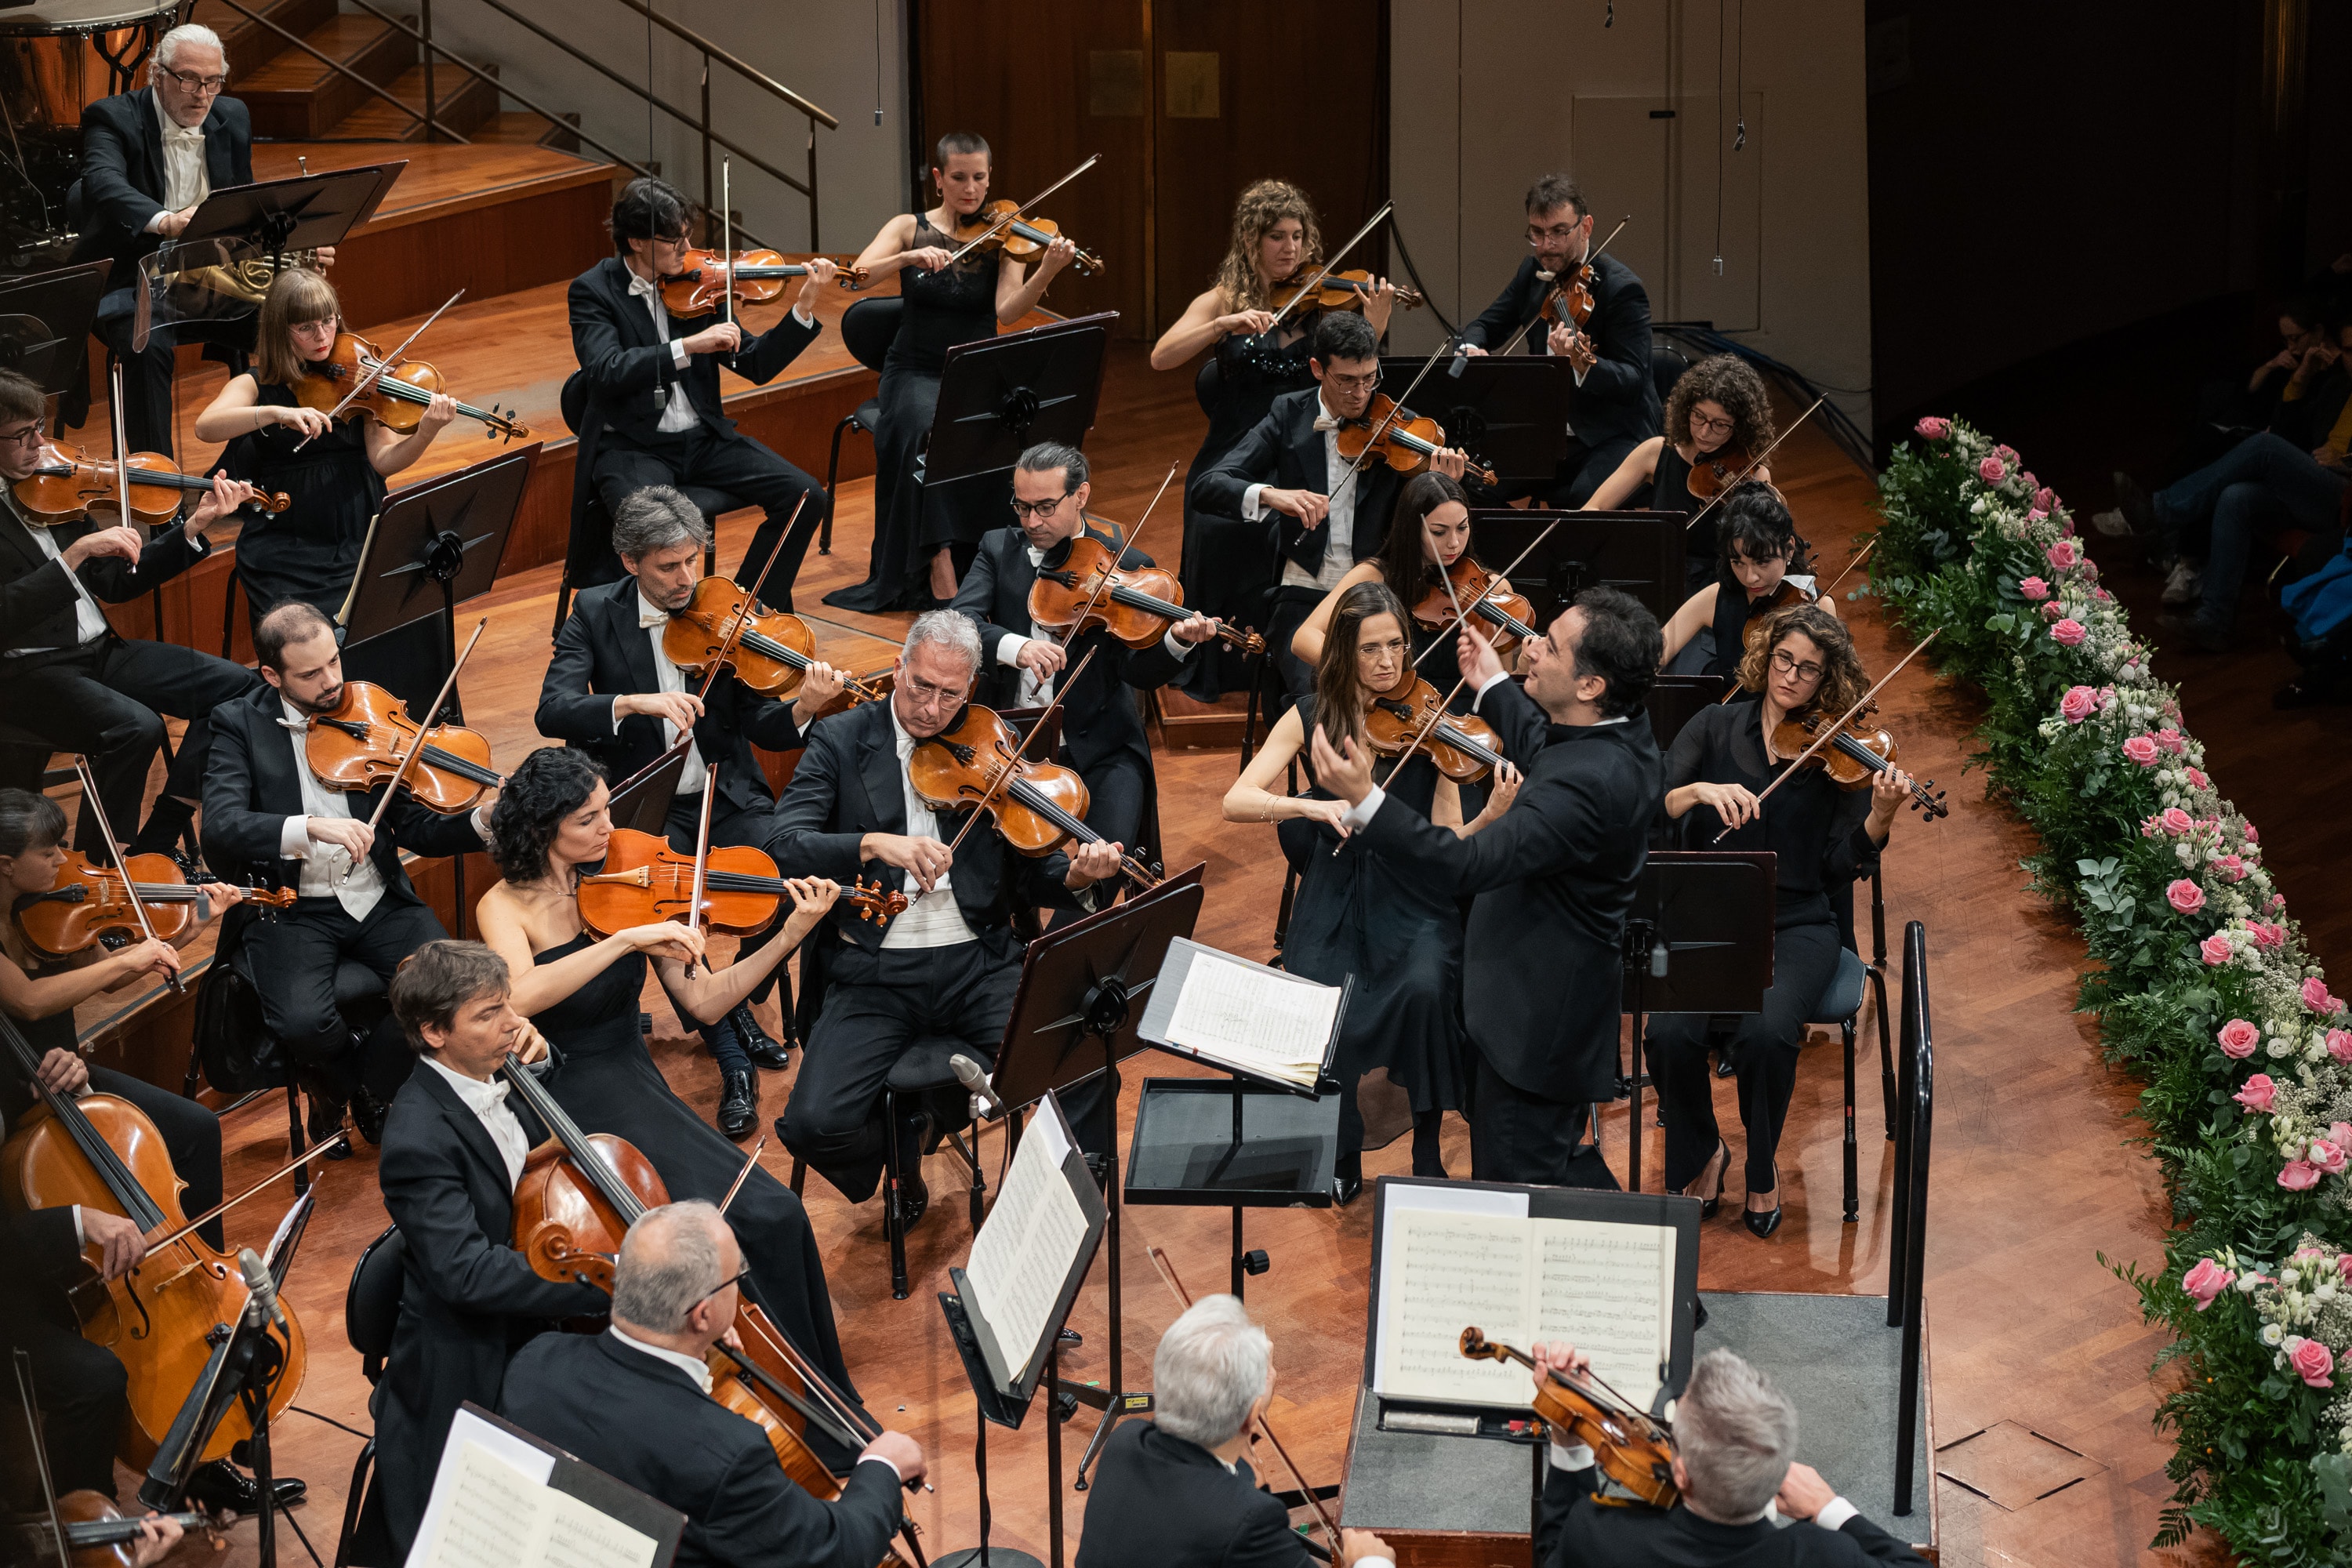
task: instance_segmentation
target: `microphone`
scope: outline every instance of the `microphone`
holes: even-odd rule
[[[991,1078],[980,1064],[968,1056],[957,1054],[950,1057],[949,1065],[957,1078],[971,1092],[975,1113],[989,1119],[1003,1118],[1009,1109],[992,1089]]]
[[[1469,345],[1465,338],[1457,337],[1447,373],[1449,378],[1459,379],[1465,372]]]
[[[242,1247],[238,1254],[238,1267],[249,1292],[248,1311],[258,1310],[282,1332],[288,1331],[287,1320],[278,1302],[277,1285],[259,1256],[251,1247]]]

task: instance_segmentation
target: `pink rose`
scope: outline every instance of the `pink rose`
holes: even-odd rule
[[[2260,1042],[2260,1031],[2252,1022],[2239,1018],[2232,1018],[2217,1034],[2217,1039],[2223,1053],[2234,1059],[2243,1059],[2251,1056]]]
[[[2203,1311],[2234,1281],[2234,1273],[2218,1267],[2211,1258],[2202,1258],[2184,1276],[2183,1288],[2197,1304],[2197,1310]]]
[[[1940,417],[1927,416],[1920,419],[1916,427],[1916,435],[1927,439],[1942,439],[1948,436],[1950,428],[1949,421]]]
[[[2192,766],[2184,770],[2185,775],[2193,787],[2202,791],[2210,787],[2210,779],[2199,769]]]
[[[2086,628],[2074,619],[2068,617],[2058,621],[2050,628],[2053,639],[2066,647],[2077,647],[2085,640],[2087,634]]]
[[[2069,689],[2062,698],[2059,709],[2060,715],[2068,724],[2079,724],[2098,710],[2098,695],[2093,689],[2083,685],[2077,685]]]
[[[2127,759],[2143,767],[2154,766],[2159,758],[2158,747],[2151,737],[2143,734],[2130,737],[2122,743],[2122,751]]]
[[[2301,987],[2301,996],[2306,1007],[2321,1016],[2331,1016],[2342,1011],[2344,1005],[2341,1000],[2329,994],[2323,979],[2315,976],[2305,979]]]
[[[2040,605],[2039,612],[2045,622],[2053,624],[2064,616],[2064,606],[2061,601],[2053,600]]]
[[[2112,595],[2106,590],[2101,587],[2095,587],[2092,592],[2095,602],[2105,603],[2112,602]]]
[[[2185,914],[2192,914],[2202,909],[2206,900],[2201,889],[2195,881],[2183,878],[2171,882],[2166,889],[2166,900],[2176,911]]]
[[[2047,487],[2037,488],[2032,502],[2035,508],[2045,512],[2054,511],[2058,505],[2058,499],[2053,489]]]
[[[2251,1076],[2233,1099],[2251,1111],[2268,1113],[2273,1109],[2275,1086],[2269,1075],[2258,1072]]]
[[[2250,821],[2244,824],[2243,832],[2245,840],[2251,844],[2259,842],[2259,835],[2254,826]]]
[[[1981,480],[1990,485],[1998,485],[2006,476],[2007,468],[1998,456],[1988,456],[1980,461],[1978,470]]]
[[[2237,856],[2224,854],[2212,862],[2213,869],[2233,882],[2242,880],[2247,873],[2242,860]]]
[[[2285,900],[2283,894],[2274,893],[2270,899],[2268,907],[2274,910],[2283,910]]]
[[[2333,1386],[2330,1375],[2335,1364],[2333,1354],[2326,1344],[2315,1338],[2305,1338],[2296,1344],[2288,1356],[2290,1367],[2307,1385],[2317,1388],[2328,1388]]]
[[[1994,454],[2006,464],[2015,468],[2020,462],[2020,456],[2015,449],[2003,443],[1994,447]]]
[[[2176,728],[2167,727],[2156,731],[2155,737],[2159,746],[2168,752],[2176,754],[2186,753],[2186,740]]]
[[[2341,1174],[2347,1167],[2347,1156],[2344,1147],[2328,1139],[2314,1139],[2309,1145],[2305,1156],[2307,1162],[2326,1174]]]
[[[2074,537],[2075,532],[2074,520],[2070,517],[2062,521],[2061,531],[2062,536]]]
[[[2063,537],[2045,550],[2045,555],[2054,568],[2063,571],[2074,567],[2080,561],[2079,549],[2072,539]]]
[[[2258,947],[2266,950],[2275,950],[2283,946],[2285,931],[2282,924],[2262,922],[2249,920],[2246,927],[2253,938]]]
[[[2322,1174],[2318,1168],[2303,1159],[2299,1158],[2287,1163],[2281,1171],[2277,1179],[2278,1185],[2292,1191],[2307,1191],[2317,1184]]]
[[[2050,597],[2051,591],[2049,585],[2041,576],[2036,575],[2023,578],[2020,581],[2019,587],[2021,596],[2030,602],[2040,602]]]
[[[2166,830],[2175,835],[2186,834],[2191,830],[2194,825],[2193,820],[2185,810],[2176,806],[2167,808],[2160,816],[2159,820]]]
[[[2199,945],[2201,959],[2208,966],[2217,966],[2227,963],[2233,955],[2233,950],[2226,936],[2218,932],[2201,941]]]
[[[2352,1033],[2342,1029],[2330,1029],[2326,1036],[2326,1049],[2331,1057],[2340,1062],[2352,1062]]]

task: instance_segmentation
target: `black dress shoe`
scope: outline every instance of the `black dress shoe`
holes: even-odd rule
[[[352,1126],[372,1146],[380,1144],[389,1109],[363,1089],[354,1094],[349,1107]]]
[[[1059,1344],[1066,1349],[1074,1349],[1082,1348],[1085,1342],[1083,1336],[1078,1331],[1064,1326],[1058,1331],[1057,1337]]]
[[[1360,1173],[1336,1175],[1334,1183],[1334,1201],[1336,1206],[1346,1207],[1361,1193],[1362,1180]]]
[[[757,1067],[770,1070],[783,1070],[790,1066],[790,1055],[787,1047],[767,1034],[755,1019],[751,1005],[739,1004],[728,1016],[748,1057]]]
[[[1776,1204],[1770,1211],[1758,1211],[1743,1208],[1743,1220],[1748,1229],[1759,1238],[1769,1238],[1778,1230],[1783,1216],[1783,1207],[1778,1200],[1779,1191],[1777,1163],[1774,1167]]]
[[[253,1478],[225,1460],[215,1460],[201,1467],[189,1477],[185,1489],[189,1499],[212,1512],[257,1513],[261,1506],[261,1490]],[[307,1484],[299,1478],[280,1477],[273,1479],[272,1490],[276,1506],[281,1510],[301,1500],[307,1493]]]
[[[901,1116],[898,1129],[900,1180],[901,1223],[904,1229],[911,1229],[928,1209],[930,1195],[920,1167],[926,1142],[931,1139],[932,1118],[926,1112]]]
[[[310,1096],[306,1126],[307,1135],[312,1146],[324,1143],[343,1129],[346,1109],[341,1101],[324,1099],[315,1093]],[[346,1160],[352,1157],[352,1146],[346,1139],[323,1157],[330,1160]]]
[[[719,1130],[730,1139],[739,1139],[749,1133],[758,1123],[759,1092],[757,1074],[749,1070],[723,1070],[717,1120]]]
[[[2143,538],[2151,537],[2158,531],[2150,497],[2130,475],[2116,469],[2111,475],[2116,509],[2121,512],[2134,533]]]
[[[1722,1157],[1723,1164],[1717,1172],[1711,1194],[1701,1197],[1701,1218],[1711,1218],[1718,1212],[1721,1197],[1727,1177],[1729,1158],[1727,1145],[1719,1139],[1717,1152]],[[1685,1196],[1701,1196],[1696,1189],[1698,1184],[1695,1182],[1682,1191]],[[1714,1165],[1716,1155],[1710,1155],[1706,1164]],[[1702,1167],[1701,1179],[1705,1177],[1705,1166]]]
[[[929,1187],[919,1168],[911,1165],[902,1173],[899,1188],[901,1234],[912,1229],[926,1214],[929,1201]]]

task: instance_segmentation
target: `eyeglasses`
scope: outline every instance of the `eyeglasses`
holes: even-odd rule
[[[1337,389],[1353,391],[1371,388],[1378,381],[1381,373],[1377,372],[1356,375],[1348,375],[1327,371],[1323,378],[1326,384]]]
[[[1735,421],[1729,418],[1715,419],[1695,413],[1690,416],[1693,430],[1708,433],[1728,435],[1736,428]]]
[[[942,702],[950,706],[960,706],[964,700],[969,688],[939,686],[902,673],[897,684],[899,689],[907,692],[916,703],[925,705]]]
[[[188,90],[202,94],[217,94],[225,89],[228,79],[226,74],[197,76],[184,72],[168,66],[158,66],[161,70]]]
[[[12,445],[38,445],[41,439],[41,426],[39,421],[11,431],[0,431],[0,444]]]
[[[1360,642],[1356,650],[1358,659],[1367,661],[1376,659],[1383,656],[1397,657],[1402,655],[1406,646],[1405,640],[1400,637],[1389,639],[1379,643]]]
[[[1016,499],[1009,502],[1016,520],[1024,521],[1033,517],[1049,517],[1057,510],[1060,503],[1076,492],[1066,491],[1043,501],[1028,502]]]
[[[1771,657],[1771,663],[1774,670],[1784,677],[1792,676],[1801,681],[1809,682],[1819,679],[1824,672],[1823,666],[1811,661],[1799,663],[1786,648],[1775,649]]]
[[[750,1278],[751,1271],[747,1266],[736,1275],[724,1280],[699,1297],[686,1309],[686,1313],[690,1314],[695,1308],[731,1287],[738,1287]]]
[[[1565,241],[1573,237],[1583,227],[1582,219],[1574,224],[1544,227],[1529,226],[1526,232],[1528,244],[1532,247],[1539,246],[1547,240]]]

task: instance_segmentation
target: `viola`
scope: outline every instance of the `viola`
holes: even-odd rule
[[[1337,433],[1337,447],[1341,457],[1352,463],[1370,450],[1376,458],[1400,472],[1418,472],[1445,446],[1444,427],[1433,418],[1413,416],[1384,394],[1375,394],[1365,416],[1344,423]],[[1473,460],[1465,468],[1465,476],[1490,487],[1499,482],[1493,471]]]
[[[143,1518],[123,1514],[114,1500],[96,1491],[84,1489],[66,1493],[56,1500],[57,1514],[74,1568],[127,1568],[136,1561],[138,1549],[143,1539]],[[215,1552],[225,1549],[226,1542],[213,1518],[200,1510],[161,1515],[190,1534],[201,1532],[209,1537]],[[54,1554],[55,1539],[45,1519],[27,1528],[46,1557]]]
[[[1269,288],[1269,308],[1278,311],[1288,310],[1295,302],[1303,310],[1360,311],[1374,290],[1375,281],[1370,271],[1360,269],[1329,273],[1317,282],[1310,271],[1303,267],[1297,274]],[[1393,286],[1394,303],[1406,310],[1418,309],[1426,302],[1421,291],[1401,285]]]
[[[95,865],[80,851],[68,851],[55,885],[47,891],[26,895],[17,900],[13,914],[31,947],[50,959],[64,959],[100,943],[117,949],[144,937],[130,896],[132,891],[146,908],[154,936],[168,942],[176,941],[201,919],[205,895],[200,887],[189,883],[177,861],[161,853],[128,857],[132,879],[127,890],[122,871]],[[295,895],[291,889],[239,889],[242,899],[280,909],[291,907]]]
[[[1754,464],[1745,445],[1728,444],[1714,452],[1703,455],[1692,464],[1685,485],[1693,497],[1703,501],[1711,499],[1722,490],[1748,476]]]
[[[1444,712],[1443,697],[1431,682],[1415,675],[1408,687],[1372,698],[1363,717],[1367,738],[1376,754],[1399,757],[1427,730],[1420,746],[1445,776],[1458,783],[1474,783],[1487,776],[1504,758],[1498,735],[1486,721],[1474,716]]]
[[[1855,723],[1877,710],[1874,701],[1838,726],[1828,743],[1813,752],[1802,765],[1821,767],[1841,789],[1858,790],[1871,787],[1877,776],[1893,769],[1899,752],[1894,736],[1883,728],[1858,733]],[[1827,722],[1822,714],[1786,718],[1772,731],[1772,748],[1780,755],[1797,756],[1816,743]],[[1914,780],[1910,787],[1912,809],[1923,811],[1927,821],[1948,816],[1944,792],[1934,791],[1934,780]]]
[[[1174,574],[1155,566],[1119,568],[1111,547],[1088,532],[1073,536],[1058,566],[1040,567],[1027,603],[1033,621],[1070,639],[1089,626],[1100,626],[1129,648],[1145,648],[1164,637],[1172,625],[1192,615],[1182,604],[1182,591]],[[1218,638],[1252,657],[1264,652],[1264,640],[1258,634],[1216,622]]]
[[[1538,1373],[1531,1403],[1538,1415],[1552,1426],[1554,1441],[1589,1445],[1603,1476],[1654,1508],[1671,1509],[1680,1497],[1672,1474],[1676,1450],[1671,1426],[1633,1407],[1593,1373],[1575,1382],[1554,1371],[1539,1371],[1528,1354],[1509,1346],[1489,1342],[1476,1327],[1465,1327],[1460,1338],[1460,1352],[1465,1358],[1516,1362]]]
[[[954,811],[980,804],[990,814],[1006,841],[1023,855],[1043,858],[1071,840],[1089,845],[1104,840],[1082,820],[1091,801],[1083,780],[1073,768],[1021,757],[1021,738],[1010,723],[986,707],[971,703],[952,728],[918,742],[908,762],[908,779],[918,796],[934,811]],[[1123,873],[1143,886],[1157,885],[1160,876],[1125,853],[1119,862]]]
[[[1442,633],[1453,626],[1457,603],[1472,616],[1497,629],[1490,642],[1502,653],[1541,635],[1531,625],[1536,616],[1531,601],[1503,585],[1500,575],[1487,571],[1465,551],[1446,572],[1448,582],[1433,586],[1414,605],[1412,614],[1417,626]]]
[[[664,654],[682,668],[703,670],[716,662],[732,668],[742,684],[765,695],[791,701],[814,662],[815,636],[805,621],[791,613],[767,609],[730,579],[712,575],[698,582],[688,605],[673,613],[662,634]],[[845,677],[845,694],[852,704],[877,700],[883,693],[874,684]]]
[[[1056,221],[1030,214],[1021,214],[1020,205],[1006,198],[989,203],[971,216],[959,221],[950,237],[968,248],[1000,249],[1006,258],[1024,262],[1034,259],[1056,239],[1066,237]],[[1073,263],[1086,275],[1100,273],[1103,265],[1099,258],[1082,248],[1076,249]]]
[[[578,879],[578,903],[584,924],[601,938],[637,925],[688,919],[694,900],[695,857],[670,849],[666,839],[633,829],[613,829],[602,870]],[[704,863],[699,923],[714,931],[746,936],[772,924],[790,889],[770,856],[751,846],[711,847]],[[861,880],[841,890],[838,900],[856,909],[863,920],[884,922],[907,908],[905,894]]]
[[[76,1204],[128,1217],[150,1238],[152,1251],[118,1279],[103,1280],[96,1270],[68,1292],[85,1339],[110,1349],[126,1368],[129,1416],[118,1438],[118,1457],[133,1470],[147,1469],[213,1354],[210,1334],[216,1325],[237,1323],[248,1293],[233,1256],[214,1249],[188,1225],[180,1205],[183,1187],[159,1130],[134,1104],[101,1092],[76,1098],[53,1090],[38,1079],[39,1054],[7,1016],[0,1013],[0,1043],[39,1101],[0,1149],[0,1194],[19,1211]],[[290,1300],[280,1301],[287,1326],[268,1331],[280,1342],[286,1363],[268,1400],[273,1423],[299,1394],[308,1363],[303,1331]],[[194,1463],[226,1457],[232,1446],[252,1435],[241,1401],[229,1407]]]
[[[393,778],[420,728],[402,703],[382,688],[362,681],[346,681],[339,705],[330,713],[312,716],[304,751],[313,773],[323,784],[338,791],[364,793]],[[452,815],[473,809],[485,790],[501,785],[504,778],[491,767],[488,740],[478,732],[446,723],[424,730],[425,742],[403,782],[415,800],[438,814]]]
[[[112,461],[93,461],[78,447],[49,445],[44,447],[41,465],[14,485],[13,492],[20,511],[36,526],[55,527],[80,521],[92,506],[119,506],[118,471]],[[215,487],[212,478],[184,475],[170,457],[155,452],[137,452],[125,458],[132,519],[149,527],[160,526],[176,516],[189,493],[210,494]],[[290,498],[281,491],[255,499],[248,505],[271,513],[284,512],[290,505]]]
[[[670,316],[688,320],[718,311],[731,283],[734,300],[740,304],[767,303],[777,298],[789,279],[805,277],[811,269],[806,263],[786,263],[780,253],[764,248],[735,252],[731,267],[725,253],[704,249],[690,249],[685,253],[680,271],[662,279],[662,298]],[[862,289],[871,279],[864,268],[843,263],[837,268],[835,281],[845,290]]]
[[[352,332],[341,331],[325,359],[309,363],[293,389],[300,405],[348,419],[373,416],[387,429],[404,435],[416,429],[434,395],[446,390],[441,373],[428,362],[407,360],[386,365],[374,343]],[[531,434],[509,410],[478,407],[461,401],[457,404],[457,415],[482,423],[488,433],[509,440]],[[355,385],[373,374],[375,377],[366,391],[344,403]]]

